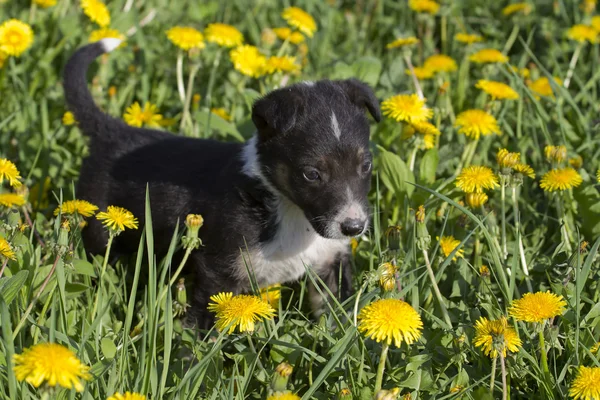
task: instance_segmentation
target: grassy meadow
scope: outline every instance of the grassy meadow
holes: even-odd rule
[[[476,0],[279,0],[106,0],[0,0],[0,398],[5,399],[440,399],[600,399],[600,198],[598,181],[600,162],[600,13],[594,0],[537,0],[526,3]],[[66,202],[77,199],[75,184],[88,144],[65,105],[61,79],[64,64],[77,48],[102,37],[122,37],[125,44],[92,64],[89,83],[98,106],[132,125],[151,127],[191,137],[243,142],[255,133],[250,117],[252,101],[271,90],[303,80],[359,78],[373,87],[385,115],[379,125],[372,121],[373,178],[370,199],[374,214],[369,233],[352,242],[355,294],[344,303],[330,297],[325,314],[315,320],[308,304],[308,284],[327,290],[309,267],[302,282],[287,283],[251,298],[264,309],[253,329],[240,318],[224,319],[225,295],[213,306],[222,325],[201,333],[186,324],[192,281],[172,253],[197,246],[198,216],[181,225],[164,260],[155,257],[151,222],[140,226],[121,214]],[[113,219],[111,238],[124,229],[143,230],[138,253],[117,260],[109,254],[88,256],[80,236],[89,218]],[[152,198],[147,199],[146,220],[151,221]]]

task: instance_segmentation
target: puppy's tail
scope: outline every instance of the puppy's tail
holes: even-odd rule
[[[64,90],[68,109],[74,114],[75,118],[78,123],[81,130],[86,134],[93,137],[99,135],[110,135],[116,125],[123,125],[122,121],[113,118],[101,111],[95,103],[91,94],[88,88],[86,74],[89,66],[99,55],[110,52],[118,47],[122,41],[115,38],[106,38],[96,42],[85,46],[79,49],[69,60],[65,68],[63,78]],[[110,139],[106,137],[103,139]]]

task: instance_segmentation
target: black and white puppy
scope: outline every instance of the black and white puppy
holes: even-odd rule
[[[299,280],[309,266],[327,283],[333,293],[343,298],[351,293],[351,269],[349,257],[349,238],[361,235],[368,227],[368,193],[371,179],[372,157],[369,148],[370,127],[364,112],[366,108],[377,122],[381,117],[377,99],[367,85],[357,80],[305,82],[273,91],[253,104],[252,119],[258,131],[254,138],[243,144],[179,137],[166,132],[132,127],[103,113],[95,104],[87,86],[86,71],[95,58],[116,48],[121,42],[116,39],[105,39],[78,50],[67,63],[64,74],[64,89],[68,107],[74,114],[81,130],[90,137],[90,156],[84,159],[76,195],[103,208],[109,205],[119,205],[129,210],[143,222],[146,186],[149,185],[156,250],[159,255],[166,252],[177,222],[191,213],[202,215],[205,222],[199,233],[204,246],[193,252],[186,267],[195,274],[192,309],[193,320],[200,328],[209,328],[214,320],[206,309],[210,296],[222,291],[238,293],[250,290],[249,267],[260,286]],[[104,253],[108,234],[98,221],[91,219],[82,234],[86,248],[90,253]],[[137,249],[141,230],[126,230],[115,240],[114,249],[121,253],[132,253]],[[311,295],[314,307],[318,307],[320,300]]]

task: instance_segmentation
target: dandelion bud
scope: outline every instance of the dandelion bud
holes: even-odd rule
[[[468,206],[473,209],[477,209],[484,205],[488,200],[488,198],[487,194],[483,193],[468,193],[465,197],[465,201]]]
[[[184,278],[180,278],[177,283],[176,288],[177,292],[176,293],[176,299],[173,303],[173,308],[175,317],[183,316],[186,312],[189,305],[187,302],[187,294],[185,286],[185,282]]]
[[[276,368],[273,377],[271,385],[271,389],[276,392],[279,391],[285,391],[287,387],[288,380],[294,368],[289,364],[285,362],[281,362]]]
[[[375,399],[376,400],[393,400],[397,399],[400,392],[400,388],[393,388],[395,389],[387,390],[381,390],[376,394]]]
[[[186,249],[190,247],[197,248],[201,245],[201,241],[198,237],[198,232],[200,228],[203,224],[203,217],[198,214],[188,214],[186,218],[185,224],[187,228],[187,235],[183,237],[183,244]]]
[[[503,175],[510,175],[512,166],[513,167],[520,162],[520,153],[510,153],[507,149],[503,148],[498,151],[496,159],[498,164],[500,168],[500,173]]]
[[[352,400],[352,395],[349,389],[347,388],[345,388],[338,392],[336,399],[339,400]]]
[[[73,113],[69,111],[66,111],[63,116],[62,121],[65,126],[69,126],[73,125],[76,121]]]
[[[391,263],[383,263],[378,269],[379,283],[382,289],[387,292],[394,290],[396,287],[396,276],[397,268]]]
[[[272,46],[275,42],[277,40],[277,36],[273,30],[269,28],[266,28],[262,30],[261,35],[261,41],[268,47]]]
[[[544,150],[545,155],[547,160],[552,163],[560,163],[566,159],[567,154],[567,150],[565,146],[546,146]]]
[[[68,234],[70,231],[70,225],[68,220],[64,220],[61,224],[61,227],[59,232],[58,245],[61,246],[68,246]]]
[[[108,90],[108,94],[110,98],[111,98],[115,97],[117,93],[117,89],[116,86],[110,86]]]
[[[490,272],[489,268],[485,265],[483,265],[479,268],[479,272],[482,278],[486,278],[490,276]]]
[[[351,248],[352,256],[355,257],[356,255],[357,250],[359,243],[357,239],[356,238],[352,238],[350,244],[351,242]]]
[[[400,250],[401,248],[401,227],[399,226],[390,226],[386,231],[385,233],[388,241],[388,248],[393,251]]]
[[[585,253],[588,251],[589,243],[588,241],[582,241],[580,244],[579,248],[580,254],[584,254]]]
[[[431,240],[431,236],[430,236],[425,223],[425,209],[423,205],[420,205],[415,215],[416,221],[417,243],[417,247],[422,250],[426,250],[430,248],[429,247]]]
[[[582,157],[579,155],[577,155],[577,156],[570,159],[569,160],[569,164],[575,169],[579,169],[582,167],[583,161]]]

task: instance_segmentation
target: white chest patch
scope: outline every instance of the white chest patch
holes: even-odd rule
[[[277,211],[280,218],[278,230],[272,240],[257,249],[251,249],[248,254],[245,250],[239,258],[237,271],[238,277],[243,279],[247,277],[246,266],[253,271],[256,281],[261,287],[277,283],[284,283],[298,280],[306,273],[305,265],[318,273],[335,261],[335,255],[348,250],[348,239],[330,239],[324,238],[316,233],[302,212],[298,207],[287,200],[282,200],[279,205]]]

